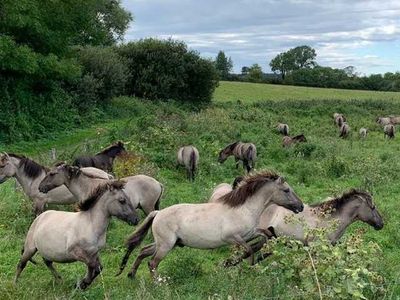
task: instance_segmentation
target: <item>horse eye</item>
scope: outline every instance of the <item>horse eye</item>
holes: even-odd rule
[[[120,197],[119,202],[122,204],[126,203],[126,199],[125,198],[121,198]]]
[[[289,188],[282,190],[286,193],[289,193],[290,191],[290,189]]]

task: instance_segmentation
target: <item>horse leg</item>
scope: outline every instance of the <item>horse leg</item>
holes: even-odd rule
[[[16,284],[19,277],[21,273],[26,266],[27,262],[32,258],[37,251],[36,247],[31,248],[25,247],[21,258],[17,266],[16,274],[14,280],[14,284]]]
[[[158,276],[157,269],[159,264],[164,257],[173,249],[174,245],[171,245],[164,243],[159,247],[158,248],[156,243],[155,245],[156,249],[151,260],[149,261],[148,266],[153,279],[154,279],[155,281]]]
[[[132,267],[131,271],[128,273],[128,277],[132,279],[134,278],[139,267],[144,258],[154,254],[156,250],[156,244],[154,243],[147,245],[142,248]]]
[[[40,198],[36,198],[34,201],[34,212],[36,216],[40,215],[44,210],[45,209],[46,201],[45,199]]]
[[[102,270],[102,266],[99,259],[98,255],[97,254],[89,260],[86,264],[87,264],[88,270],[86,275],[84,279],[78,284],[78,288],[82,290],[86,289],[92,282],[100,273]]]
[[[43,260],[48,269],[49,269],[55,278],[56,280],[60,280],[62,279],[60,275],[56,270],[53,265],[53,262],[44,258],[43,259]]]
[[[242,256],[250,257],[250,264],[253,265],[254,263],[254,252],[251,246],[247,244],[245,240],[240,236],[239,235],[235,235],[229,242],[243,247],[245,250],[244,254]],[[235,262],[237,265],[237,262],[227,261],[225,266],[229,266],[232,264],[230,264],[231,262],[234,266]]]

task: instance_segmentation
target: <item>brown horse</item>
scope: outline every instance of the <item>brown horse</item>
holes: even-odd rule
[[[126,153],[123,143],[120,141],[108,147],[102,151],[93,156],[83,156],[79,157],[74,160],[73,165],[81,168],[84,167],[94,167],[109,172],[113,172],[113,163],[115,158],[120,155]]]
[[[243,143],[238,141],[227,146],[219,152],[218,162],[223,163],[229,156],[233,155],[235,159],[236,165],[238,169],[239,161],[243,161],[243,167],[247,170],[248,174],[255,166],[255,162],[257,155],[256,146],[251,143]]]
[[[185,146],[180,148],[177,153],[177,166],[181,165],[185,167],[187,171],[187,176],[189,180],[194,181],[195,177],[195,175],[199,160],[199,152],[194,146],[190,145],[189,146]]]
[[[251,249],[245,242],[262,233],[256,228],[260,217],[265,208],[273,203],[284,206],[296,213],[303,211],[303,204],[287,183],[277,174],[270,172],[264,172],[245,178],[237,188],[220,198],[218,202],[197,204],[180,204],[171,206],[159,211],[155,211],[149,214],[142,224],[128,240],[127,245],[128,249],[122,261],[119,274],[123,271],[131,253],[144,239],[151,226],[155,242],[143,247],[128,276],[134,277],[139,266],[145,257],[153,256],[149,264],[151,275],[156,276],[156,270],[160,262],[176,245],[202,249],[213,249],[229,244],[242,245],[251,256]]]
[[[282,146],[285,147],[289,147],[295,144],[302,142],[307,142],[307,140],[304,135],[305,134],[301,134],[293,137],[288,136],[284,136],[282,139]]]

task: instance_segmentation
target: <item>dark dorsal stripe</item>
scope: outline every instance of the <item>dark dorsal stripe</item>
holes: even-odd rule
[[[95,205],[98,201],[103,195],[104,193],[112,188],[118,189],[122,189],[125,185],[124,181],[115,180],[117,181],[110,181],[100,185],[95,189],[87,199],[81,202],[78,206],[81,211],[86,211],[90,209],[95,206]]]
[[[275,172],[268,171],[264,171],[266,172],[259,173],[251,176],[245,177],[235,189],[220,198],[220,202],[221,202],[231,207],[237,207],[243,205],[249,197],[253,196],[265,183],[274,181],[280,177]]]

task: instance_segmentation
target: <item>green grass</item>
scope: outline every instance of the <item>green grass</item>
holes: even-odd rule
[[[50,165],[48,151],[54,146],[62,159],[71,160],[73,155],[83,151],[83,144],[93,153],[118,138],[128,143],[128,150],[142,155],[145,160],[140,170],[147,170],[166,186],[166,190],[161,206],[165,207],[177,203],[198,203],[206,201],[215,185],[222,182],[231,182],[235,176],[242,174],[242,169],[236,170],[232,157],[222,165],[217,163],[217,154],[223,146],[237,139],[254,142],[258,150],[257,169],[273,169],[285,176],[298,195],[308,204],[353,187],[367,187],[373,191],[376,204],[384,218],[385,228],[378,232],[365,224],[356,224],[349,229],[366,228],[365,242],[376,241],[382,249],[382,256],[371,267],[385,276],[386,300],[399,298],[400,256],[400,215],[398,200],[400,189],[400,162],[397,158],[400,148],[398,136],[393,141],[384,140],[382,130],[374,122],[377,115],[400,114],[400,105],[385,93],[368,93],[373,96],[360,99],[343,101],[323,96],[323,89],[310,89],[312,96],[294,94],[288,90],[305,88],[222,82],[214,99],[221,100],[200,111],[193,112],[175,102],[153,103],[124,97],[114,101],[115,114],[120,116],[89,128],[61,134],[58,139],[15,144],[0,149],[23,153]],[[184,248],[174,249],[160,265],[160,275],[168,277],[167,284],[157,285],[150,278],[146,263],[141,266],[135,280],[126,279],[126,272],[118,278],[114,277],[124,252],[124,240],[134,228],[114,219],[108,231],[107,245],[101,253],[104,271],[86,292],[74,290],[73,286],[84,274],[85,268],[81,263],[55,265],[63,277],[63,282],[57,284],[41,261],[38,266],[28,264],[16,288],[11,284],[25,235],[33,219],[30,201],[14,189],[12,180],[0,186],[0,299],[93,299],[97,298],[120,299],[226,299],[231,296],[235,299],[289,299],[297,296],[289,293],[288,286],[295,282],[261,273],[262,266],[273,262],[271,258],[258,267],[249,267],[246,262],[237,267],[225,270],[221,265],[224,259],[232,253],[229,247],[209,251]],[[175,169],[175,153],[179,146],[190,143],[196,145],[200,152],[200,169],[195,183],[188,183],[183,169]],[[274,127],[277,122],[288,122],[292,134],[304,133],[315,149],[309,157],[298,156],[297,149],[284,150],[281,146],[281,136],[276,133]],[[333,111],[346,114],[353,133],[348,140],[339,139],[337,129],[333,126],[332,117]],[[356,133],[361,126],[371,129],[368,138],[362,142]],[[265,87],[266,91],[280,88],[283,93],[272,98],[271,93],[254,92]],[[332,171],[336,165],[335,160],[345,167],[338,174]],[[380,299],[382,295],[368,294],[369,298]],[[225,91],[229,86],[238,93]],[[355,94],[364,92],[342,91]]]
[[[276,100],[280,101],[285,100],[365,100],[400,100],[400,93],[394,92],[384,92],[357,90],[333,89],[305,87],[295,86],[277,85],[257,83],[233,82],[226,82],[222,81],[216,90],[214,96],[215,100],[223,102],[240,100],[246,102],[255,102],[265,100]]]

